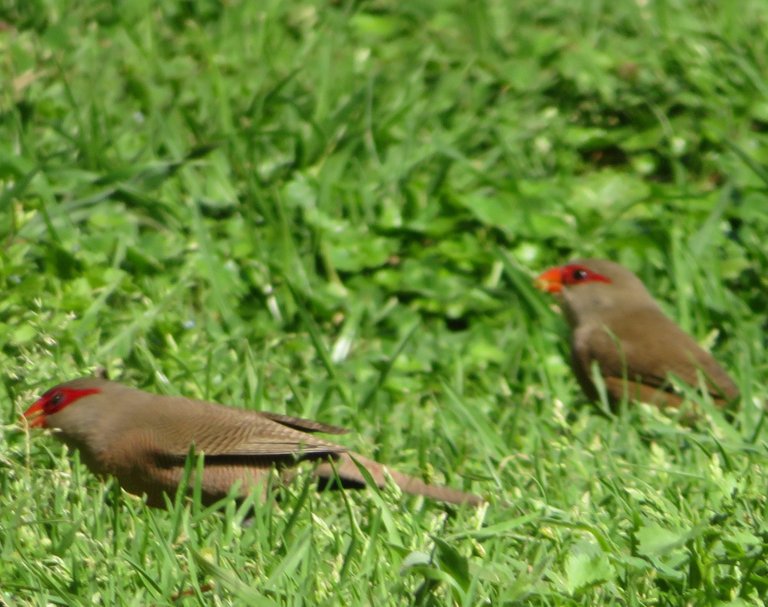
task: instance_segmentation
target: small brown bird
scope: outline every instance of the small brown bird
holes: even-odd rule
[[[240,482],[239,495],[245,495],[261,482],[263,487],[274,467],[281,470],[280,478],[288,482],[295,474],[288,469],[300,461],[311,460],[317,462],[313,472],[323,484],[357,488],[365,486],[366,481],[355,462],[366,469],[377,486],[382,487],[386,481],[383,465],[314,436],[316,432],[340,434],[347,430],[313,421],[272,413],[248,411],[181,397],[156,395],[98,378],[82,378],[59,385],[49,390],[23,414],[30,427],[52,428],[66,444],[79,450],[86,465],[98,475],[114,475],[125,490],[136,495],[145,494],[149,505],[161,507],[165,504],[163,494],[174,495],[184,475],[185,461],[191,448],[205,456],[201,485],[203,503],[209,504],[227,495],[234,484]],[[445,487],[427,484],[417,479],[387,468],[388,475],[403,491],[446,502],[477,505],[484,501],[478,496]]]
[[[538,288],[559,295],[571,332],[571,365],[582,388],[588,398],[597,399],[597,390],[591,378],[592,363],[597,362],[608,395],[614,404],[623,398],[665,406],[679,406],[684,398],[675,389],[670,377],[696,388],[703,386],[716,404],[722,406],[736,399],[739,394],[738,388],[722,367],[687,334],[665,315],[641,281],[630,271],[614,262],[597,259],[581,259],[543,272],[536,280]]]

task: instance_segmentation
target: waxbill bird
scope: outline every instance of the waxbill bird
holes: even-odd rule
[[[588,398],[597,399],[598,392],[592,380],[592,365],[597,363],[607,394],[614,404],[624,398],[664,406],[679,406],[684,398],[669,378],[674,378],[697,389],[703,387],[717,405],[722,406],[735,400],[739,394],[738,388],[722,367],[687,334],[666,316],[638,277],[629,270],[614,262],[598,259],[580,259],[545,271],[536,279],[537,287],[559,296],[571,333],[571,364],[579,383]]]
[[[276,467],[287,482],[292,476],[291,467],[303,460],[315,460],[314,473],[322,483],[362,488],[366,482],[355,461],[364,467],[378,486],[384,486],[386,478],[383,465],[315,436],[317,432],[339,434],[347,432],[340,428],[309,420],[271,413],[249,411],[182,397],[156,395],[99,378],[83,378],[61,384],[49,390],[23,414],[30,427],[50,428],[68,445],[79,450],[85,464],[96,474],[114,476],[127,492],[145,496],[149,505],[162,507],[165,503],[164,494],[173,497],[184,475],[185,462],[191,448],[204,455],[204,465],[200,486],[204,503],[209,504],[227,495],[234,484],[239,482],[241,495],[245,495],[260,483],[264,484]],[[484,501],[478,496],[445,487],[427,484],[417,479],[387,468],[387,473],[403,491],[450,503],[478,505]]]

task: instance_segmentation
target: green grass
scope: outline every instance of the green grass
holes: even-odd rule
[[[765,403],[768,197],[768,6],[764,2],[432,1],[191,1],[178,3],[11,0],[0,3],[0,380],[0,603],[11,605],[760,605],[768,592]],[[212,512],[181,500],[169,511],[155,511],[94,476],[50,436],[21,432],[16,418],[45,388],[103,367],[118,380],[151,390],[312,417],[353,430],[346,444],[405,471],[486,495],[491,503],[481,511],[451,509],[390,491],[319,495],[300,481],[277,502],[223,505]],[[564,324],[530,282],[537,271],[577,255],[610,257],[634,269],[680,323],[713,351],[743,389],[742,407],[731,424],[715,413],[692,429],[647,408],[633,407],[609,418],[584,401],[568,368]],[[242,524],[251,505],[254,524]]]

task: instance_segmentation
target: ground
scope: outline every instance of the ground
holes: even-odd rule
[[[759,605],[768,591],[765,404],[768,205],[768,4],[761,2],[499,0],[142,2],[10,0],[0,6],[0,368],[0,601],[10,605]],[[304,416],[351,428],[345,444],[415,475],[482,494],[489,503],[479,510],[453,508],[384,490],[318,495],[301,479],[278,500],[209,508],[177,498],[169,511],[154,510],[91,473],[50,435],[24,431],[17,418],[48,386],[101,369],[114,379],[146,389]],[[644,406],[627,406],[614,413],[584,399],[567,365],[566,327],[549,297],[532,288],[538,271],[578,255],[612,258],[636,271],[670,314],[730,371],[744,395],[732,420],[702,402],[706,416],[693,427]]]

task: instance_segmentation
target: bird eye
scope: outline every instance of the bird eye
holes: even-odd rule
[[[581,281],[587,279],[589,275],[587,271],[583,269],[576,269],[575,271],[574,269],[572,276],[573,280],[577,281]]]
[[[580,265],[572,264],[562,268],[561,278],[561,282],[564,287],[576,285],[583,283],[588,284],[595,282],[611,283],[610,279],[586,267]]]
[[[57,392],[51,397],[50,402],[51,405],[57,405],[61,402],[63,398],[63,394],[61,392]]]

